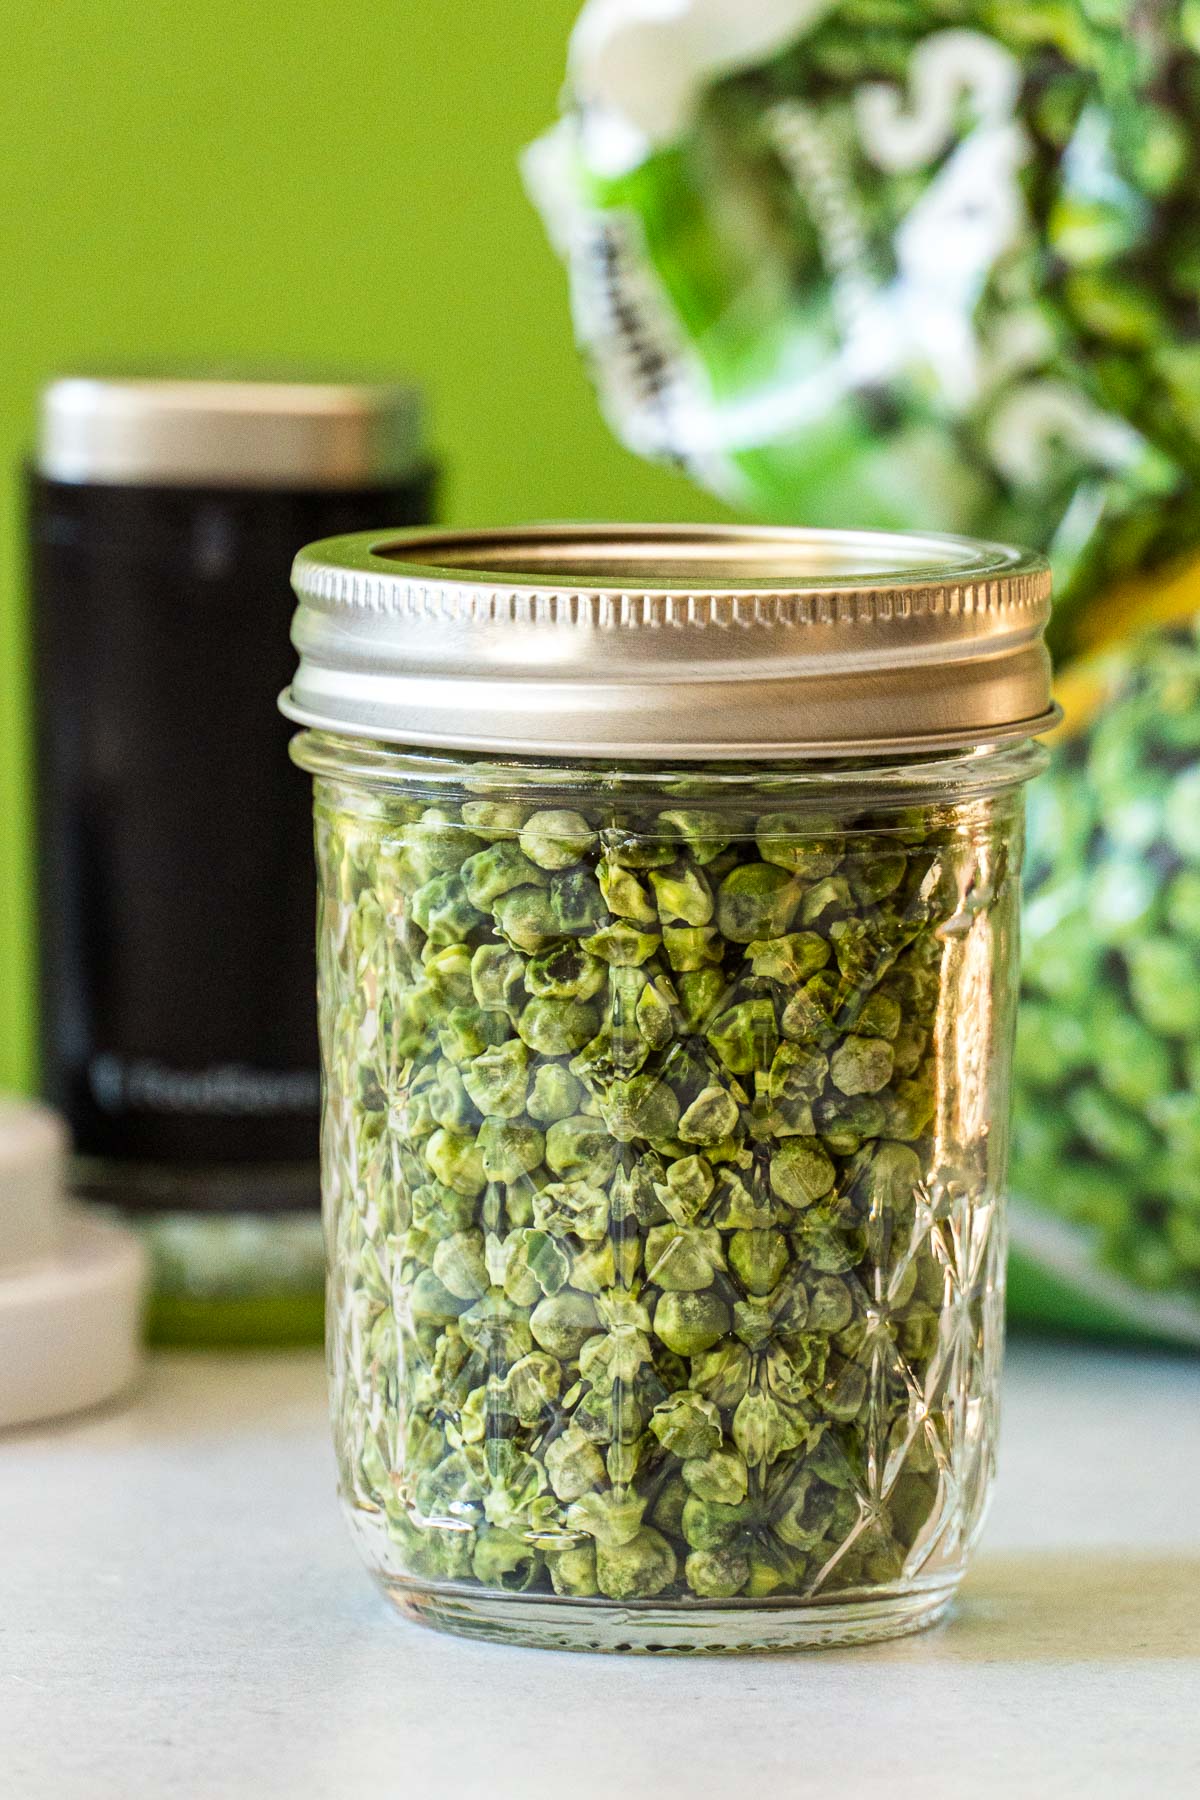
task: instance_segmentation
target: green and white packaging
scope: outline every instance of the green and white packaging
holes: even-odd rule
[[[568,267],[575,328],[613,430],[635,452],[677,462],[736,506],[775,519],[827,525],[926,526],[1028,542],[1051,552],[1059,597],[1056,649],[1069,648],[1082,607],[1099,586],[1200,541],[1200,228],[1193,204],[1200,132],[1200,5],[1086,0],[588,0],[572,36],[565,112],[526,156],[526,180]]]
[[[1112,619],[1200,540],[1200,0],[587,0],[572,36],[563,116],[525,155],[526,181],[568,270],[574,327],[613,431],[637,453],[682,464],[698,481],[751,515],[805,524],[939,529],[1030,543],[1050,553],[1058,593],[1050,638],[1060,664],[1112,630]],[[1144,829],[1148,858],[1165,843],[1162,817],[1116,810],[1095,788],[1085,747],[1059,746],[1045,802],[1034,792],[1030,941],[1014,1167],[1014,1312],[1071,1329],[1200,1344],[1200,1176],[1200,1134],[1186,1136],[1200,1096],[1200,1034],[1170,1034],[1142,1016],[1113,946],[1089,915],[1073,936],[1055,921],[1066,896],[1139,894],[1147,885],[1109,869],[1110,853],[1138,859],[1120,833]],[[1200,755],[1200,743],[1163,748],[1146,717],[1131,717],[1125,754],[1158,798]],[[1161,1088],[1145,1098],[1094,1048],[1092,1028],[1118,1033],[1155,1037]],[[1038,1073],[1038,1023],[1055,1006],[1075,1065]],[[1182,865],[1177,845],[1143,932],[1181,935],[1162,898]],[[1139,1174],[1104,1138],[1113,1119],[1154,1156]],[[1056,816],[1091,820],[1087,845],[1054,838]],[[1056,1000],[1042,986],[1046,969],[1087,998]],[[1132,687],[1112,704],[1135,709]],[[1165,657],[1182,655],[1169,629]]]

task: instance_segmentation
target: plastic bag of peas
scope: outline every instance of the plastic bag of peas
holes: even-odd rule
[[[1200,543],[1200,219],[1191,200],[1200,170],[1200,0],[614,0],[588,0],[572,37],[566,105],[559,123],[527,153],[526,178],[569,269],[574,325],[614,431],[638,453],[681,463],[702,483],[751,513],[808,524],[933,527],[1032,543],[1051,552],[1057,580],[1056,651],[1068,650],[1089,598],[1101,585]]]
[[[572,38],[562,118],[526,155],[526,180],[568,268],[574,326],[614,432],[635,452],[674,462],[746,513],[803,524],[943,529],[1034,544],[1050,553],[1058,594],[1050,638],[1061,668],[1098,641],[1108,654],[1078,679],[1102,699],[1078,708],[1042,791],[1034,788],[1014,1157],[1013,1311],[1061,1327],[1200,1344],[1200,1011],[1200,838],[1185,817],[1200,791],[1200,652],[1190,617],[1200,602],[1200,222],[1200,0],[587,0]]]

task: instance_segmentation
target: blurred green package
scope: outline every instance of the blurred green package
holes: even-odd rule
[[[1052,1322],[1200,1344],[1200,618],[1147,628],[1091,662],[1077,664],[1065,689],[1069,727],[1056,746],[1051,771],[1030,790],[1024,921],[1024,983],[1015,1072],[1016,1113],[1011,1172],[1015,1294],[1023,1310]]]
[[[526,180],[569,270],[574,325],[613,430],[639,454],[679,462],[699,481],[754,515],[832,526],[929,527],[1031,543],[1051,554],[1058,594],[1050,639],[1061,667],[1094,643],[1120,639],[1102,664],[1078,663],[1076,729],[1056,746],[1052,773],[1032,791],[1026,983],[1018,1048],[1011,1296],[1015,1315],[1071,1328],[1200,1345],[1200,643],[1190,622],[1200,590],[1200,0],[587,0],[572,37],[563,117],[526,155]]]
[[[778,519],[828,525],[926,526],[1028,542],[1049,551],[1056,569],[1056,653],[1070,650],[1090,596],[1115,579],[1200,542],[1200,216],[1194,203],[1200,134],[1200,0],[588,0],[573,34],[563,118],[526,154],[526,179],[569,269],[575,327],[615,433],[642,455],[677,461],[736,506]]]

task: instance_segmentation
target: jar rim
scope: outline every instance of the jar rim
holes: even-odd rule
[[[631,802],[652,798],[665,805],[685,791],[696,791],[700,804],[749,802],[772,798],[819,808],[822,802],[864,802],[887,810],[922,803],[990,796],[1022,786],[1045,768],[1049,752],[1032,738],[932,752],[803,761],[786,758],[749,763],[676,761],[653,766],[638,760],[465,755],[308,729],[294,735],[289,750],[294,763],[317,780],[349,784],[435,802],[451,787],[469,787],[474,797],[500,801],[526,799],[534,793],[548,802],[557,795],[590,800],[601,796]]]

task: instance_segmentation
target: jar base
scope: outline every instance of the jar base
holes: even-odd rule
[[[600,1600],[537,1598],[429,1586],[410,1580],[378,1576],[386,1595],[407,1617],[427,1627],[462,1636],[538,1648],[592,1652],[650,1654],[714,1654],[802,1651],[862,1645],[906,1635],[934,1626],[946,1614],[958,1586],[958,1579],[897,1594],[823,1601],[734,1602],[723,1604],[655,1607],[651,1602],[630,1608]]]

